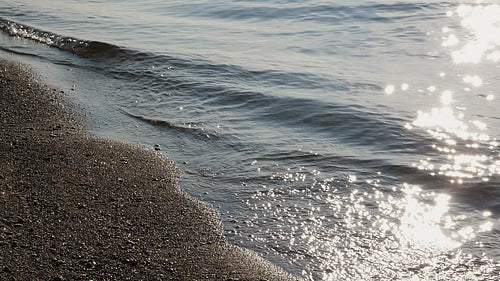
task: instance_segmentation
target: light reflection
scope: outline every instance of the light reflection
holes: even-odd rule
[[[452,92],[447,90],[448,91],[444,91],[441,96],[441,103],[444,105],[450,105],[453,101],[453,94]]]
[[[478,87],[482,85],[482,80],[479,76],[475,75],[475,76],[468,75],[463,78],[463,80],[464,82],[472,85],[475,87]]]
[[[387,95],[390,95],[394,93],[395,87],[394,85],[387,85],[384,91]]]
[[[487,232],[492,231],[493,227],[494,224],[490,221],[488,221],[484,223],[479,226],[479,228],[478,232]]]
[[[331,178],[324,179],[302,168],[296,172],[292,170],[272,175],[273,179],[285,183],[256,193],[247,203],[256,215],[244,218],[247,227],[256,227],[266,222],[273,225],[272,231],[260,231],[248,238],[258,241],[263,245],[269,244],[268,250],[277,254],[289,253],[269,242],[278,239],[294,246],[294,261],[314,259],[316,268],[305,270],[303,276],[309,280],[374,280],[378,276],[388,277],[393,276],[397,280],[404,280],[416,274],[422,280],[431,280],[444,274],[453,274],[458,278],[465,277],[460,273],[461,267],[472,259],[461,252],[461,246],[485,232],[493,230],[497,223],[491,219],[491,212],[484,210],[467,216],[455,213],[452,209],[452,197],[445,193],[426,190],[417,185],[405,184],[388,187],[380,184],[379,175],[369,178],[357,175],[354,182],[352,174],[345,174],[342,181]],[[290,181],[290,174],[298,175],[307,174],[306,181]],[[481,274],[484,268],[472,266],[468,268],[467,273]],[[288,204],[287,201],[299,195],[301,204]],[[491,266],[491,261],[484,261],[485,267]],[[409,269],[412,275],[405,275]]]
[[[495,62],[499,62],[500,60],[500,51],[494,51],[489,54],[488,54],[486,58],[491,61]]]
[[[487,126],[486,123],[482,122],[478,120],[474,120],[470,122],[475,125],[479,130],[486,130]]]
[[[434,107],[428,112],[418,111],[416,119],[410,124],[406,124],[405,128],[411,130],[418,128],[426,129],[424,130],[441,144],[431,146],[436,150],[446,154],[446,161],[435,159],[429,159],[421,160],[417,167],[421,170],[429,171],[433,175],[443,175],[450,178],[451,183],[462,184],[465,179],[470,180],[476,179],[482,181],[488,181],[491,176],[500,174],[500,161],[498,161],[499,156],[490,156],[486,150],[493,151],[498,148],[498,141],[489,136],[487,132],[488,127],[486,123],[481,120],[466,120],[464,112],[454,110],[451,106],[454,103],[453,94],[450,90],[442,92],[440,99],[441,107]],[[482,85],[482,80],[477,76],[466,75],[463,79],[466,83],[469,83],[476,87]]]
[[[270,236],[288,241],[292,245],[297,245],[293,252],[297,259],[315,259],[320,264],[321,280],[375,280],[379,276],[392,276],[394,280],[449,280],[450,273],[456,276],[455,280],[475,280],[490,264],[485,259],[483,268],[475,268],[472,258],[461,252],[462,246],[486,232],[492,231],[498,222],[492,220],[490,211],[479,211],[474,214],[458,215],[452,211],[452,198],[447,193],[436,193],[422,188],[416,185],[384,186],[377,177],[366,179],[362,174],[356,175],[347,173],[342,181],[332,179],[320,179],[320,174],[315,170],[310,173],[300,170],[271,175],[271,179],[284,184],[254,195],[249,205],[256,213],[263,212],[248,222],[249,226],[257,225],[267,220],[274,228],[278,224],[277,233],[265,232]],[[409,130],[422,129],[435,140],[431,145],[439,156],[422,159],[415,166],[432,174],[450,178],[451,182],[464,185],[470,180],[487,182],[495,175],[500,175],[500,156],[497,152],[499,147],[498,141],[489,135],[487,124],[477,116],[471,117],[464,113],[466,109],[458,107],[460,95],[456,89],[445,90],[449,85],[429,84],[428,93],[440,93],[433,108],[420,110],[413,121],[404,126]],[[453,53],[454,63],[469,62],[479,62],[484,59],[500,61],[500,52],[496,50],[500,44],[489,34],[488,44],[484,44],[486,38],[483,32],[476,32],[470,41],[466,41],[467,36],[458,38],[455,29],[443,28],[444,38],[443,47],[461,47]],[[463,17],[462,25],[469,31],[473,32],[481,26],[477,21],[489,24],[494,21],[487,13],[493,6],[478,6],[463,5],[455,12],[449,11],[447,15]],[[483,86],[483,80],[477,75],[460,76],[469,88]],[[384,94],[391,95],[399,90],[405,91],[410,87],[407,83],[386,84]],[[300,196],[300,204],[285,208],[287,197]],[[453,72],[447,75],[440,71],[439,78],[454,78]],[[304,271],[304,277],[312,279],[312,270]],[[322,206],[316,209],[304,202],[313,202]],[[496,96],[489,93],[485,98],[490,101]],[[252,236],[251,239],[261,239],[264,244],[267,239]],[[270,251],[282,252],[270,246]],[[401,276],[402,272],[411,272],[406,276]],[[425,84],[420,91],[425,92]],[[261,201],[267,204],[257,204]]]
[[[416,196],[423,192],[420,188],[413,186],[405,185],[403,191],[406,195],[402,201],[404,209],[404,213],[401,219],[399,230],[399,239],[403,244],[412,243],[427,247],[432,247],[447,250],[458,247],[461,244],[451,239],[442,232],[442,223],[447,217],[447,227],[451,228],[453,225],[450,218],[444,215],[448,213],[450,196],[443,194],[438,194],[434,199],[434,204],[427,204],[418,200]]]
[[[452,109],[448,107],[435,107],[437,108],[432,108],[430,112],[426,112],[418,111],[416,120],[414,120],[412,124],[415,126],[423,128],[428,128],[431,130],[427,131],[436,138],[441,139],[447,139],[450,137],[447,133],[451,133],[463,139],[467,139],[469,137],[469,133],[467,131],[468,127],[459,117],[455,115]]]
[[[455,11],[457,15],[461,18],[461,25],[470,32],[472,39],[467,42],[459,49],[451,52],[454,63],[479,63],[483,57],[492,61],[499,61],[500,57],[499,50],[494,50],[500,46],[500,14],[500,5],[495,4],[491,5],[475,5],[461,4]],[[451,47],[456,45],[460,42],[454,34],[449,34],[442,43],[443,47]]]
[[[442,44],[443,47],[448,47],[457,45],[459,42],[458,38],[453,34],[451,34],[447,37],[443,39],[445,39]]]
[[[427,132],[436,139],[443,142],[443,146],[432,146],[437,150],[448,154],[447,159],[451,162],[440,165],[438,174],[453,178],[452,182],[462,183],[464,179],[472,179],[475,177],[481,178],[482,181],[487,181],[488,177],[496,174],[500,174],[500,161],[495,158],[482,153],[475,154],[465,153],[458,153],[457,149],[463,150],[468,149],[475,149],[479,151],[482,148],[494,149],[499,145],[496,140],[490,141],[490,137],[486,134],[477,132],[471,132],[465,122],[456,117],[450,108],[446,107],[442,108],[433,108],[430,113],[419,112],[417,118],[412,124],[417,127],[427,128]],[[419,169],[426,170],[433,172],[435,165],[430,159],[420,161]],[[485,123],[478,120],[470,121],[479,131],[486,130],[487,126]],[[467,143],[463,146],[452,137],[457,137],[463,141],[475,141],[472,143]]]

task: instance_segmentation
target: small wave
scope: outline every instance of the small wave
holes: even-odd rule
[[[143,115],[140,115],[129,112],[122,108],[121,111],[128,116],[147,123],[154,126],[158,128],[170,129],[185,133],[192,134],[198,137],[214,139],[219,139],[222,137],[214,132],[209,132],[204,129],[197,124],[175,124],[169,121],[155,118],[148,117]]]
[[[229,5],[206,5],[192,4],[192,6],[183,10],[191,12],[184,16],[191,16],[242,21],[267,21],[272,20],[311,21],[329,25],[334,24],[343,24],[347,21],[363,21],[367,22],[376,21],[390,21],[403,20],[417,15],[422,16],[421,11],[426,10],[437,10],[454,4],[447,2],[425,3],[421,2],[413,3],[379,4],[370,3],[366,4],[340,5],[332,3],[324,4],[319,4],[312,2],[315,4],[285,5],[263,4],[242,7],[239,5],[235,6]]]
[[[36,54],[35,54],[24,52],[17,50],[10,49],[3,46],[0,46],[0,51],[2,51],[14,54],[19,55],[25,56],[38,58],[41,59],[42,57]]]
[[[441,190],[446,189],[453,185],[446,176],[437,174],[432,175],[414,166],[382,159],[373,159],[360,155],[356,156],[352,155],[345,155],[341,152],[337,153],[325,152],[314,153],[300,150],[278,150],[267,151],[255,159],[260,162],[273,162],[286,163],[290,166],[297,166],[314,169],[318,169],[319,171],[326,172],[326,177],[330,177],[332,172],[349,174],[352,170],[352,167],[356,167],[358,175],[364,175],[369,178],[373,175],[373,171],[380,172],[380,179],[384,178],[390,182],[392,182],[396,179],[403,177],[408,184],[423,185],[430,189]]]
[[[155,87],[159,89],[182,90],[187,86],[195,92],[215,93],[226,92],[225,87],[219,87],[229,81],[235,81],[250,85],[250,87],[285,87],[305,90],[326,88],[338,91],[345,91],[352,88],[363,89],[380,90],[378,85],[367,83],[360,83],[350,84],[346,81],[332,81],[320,75],[302,72],[293,72],[271,69],[249,69],[243,66],[237,65],[216,63],[199,57],[178,57],[136,50],[118,46],[110,43],[82,39],[61,35],[5,19],[0,16],[0,31],[13,37],[27,39],[97,62],[112,62],[117,64],[108,64],[104,65],[94,64],[92,68],[104,71],[116,78],[134,82],[147,88]],[[169,75],[160,75],[160,72],[167,73]],[[175,73],[168,70],[175,69]],[[214,81],[217,86],[212,87]],[[153,71],[151,65],[156,67]]]
[[[229,95],[220,95],[209,103],[228,105],[239,110],[247,112],[250,120],[262,122],[272,127],[286,127],[301,133],[308,132],[320,137],[341,142],[370,147],[378,151],[388,151],[404,153],[411,151],[418,153],[428,153],[428,142],[432,140],[423,135],[416,136],[414,132],[409,132],[401,129],[406,120],[402,118],[388,117],[383,107],[377,110],[366,106],[319,101],[314,99],[272,96],[257,92],[238,92],[234,91]]]
[[[67,37],[63,36],[11,21],[1,18],[0,19],[0,30],[9,35],[14,37],[32,40],[36,42],[60,49],[60,50],[72,53],[81,57],[98,61],[104,61],[110,59],[126,60],[134,56],[137,56],[136,52],[122,48],[118,46],[104,42],[83,40],[71,37]]]

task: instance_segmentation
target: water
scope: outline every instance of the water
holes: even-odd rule
[[[500,6],[494,2],[374,1],[172,1],[63,1],[5,0],[0,4],[1,56],[27,62],[41,74],[41,79],[69,95],[96,135],[151,146],[157,144],[184,172],[181,188],[219,209],[228,238],[235,244],[252,249],[292,273],[313,280],[497,280],[500,272],[500,155],[498,139],[500,135],[499,95],[500,77]]]

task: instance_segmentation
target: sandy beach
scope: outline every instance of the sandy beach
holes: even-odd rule
[[[0,194],[0,280],[298,280],[252,252],[232,245],[225,239],[219,215],[205,204],[187,195],[176,185],[181,172],[164,155],[151,149],[94,137],[87,132],[84,125],[67,104],[59,91],[41,84],[24,68],[13,62],[0,60]]]

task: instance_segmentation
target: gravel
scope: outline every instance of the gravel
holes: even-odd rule
[[[87,132],[81,121],[66,104],[62,93],[38,82],[29,71],[15,62],[0,60],[0,280],[272,280],[299,280],[252,252],[231,244],[225,239],[219,214],[204,203],[189,196],[178,187],[180,172],[167,157],[151,148],[94,137]]]

